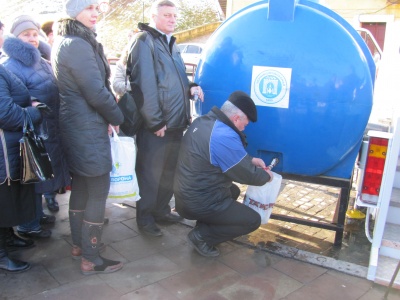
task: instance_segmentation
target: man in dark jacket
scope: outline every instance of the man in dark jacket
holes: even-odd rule
[[[174,185],[176,208],[180,215],[188,219],[198,220],[196,226],[188,235],[189,240],[200,255],[207,256],[219,256],[219,251],[214,245],[254,231],[260,226],[261,220],[259,214],[250,208],[236,201],[240,193],[239,188],[231,182],[235,181],[244,184],[260,186],[272,180],[272,174],[262,159],[250,157],[245,150],[246,142],[243,132],[249,121],[256,122],[257,118],[256,106],[250,97],[244,92],[237,91],[232,93],[220,109],[213,107],[209,113],[195,120],[186,132],[180,149]]]
[[[197,91],[200,99],[203,99],[203,93],[200,87],[195,84],[189,82],[185,72],[185,67],[172,34],[175,28],[177,9],[171,1],[165,0],[155,2],[152,6],[151,26],[139,23],[140,32],[135,35],[130,51],[127,66],[133,96],[136,101],[144,120],[145,126],[137,132],[137,139],[138,151],[136,169],[141,198],[138,202],[136,208],[136,218],[139,229],[150,236],[161,236],[162,232],[154,222],[177,222],[183,218],[172,213],[169,204],[173,194],[173,181],[176,163],[183,132],[189,124],[190,120],[189,97]]]

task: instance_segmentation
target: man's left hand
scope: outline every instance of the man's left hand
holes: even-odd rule
[[[252,164],[257,167],[261,168],[265,168],[266,166],[265,162],[260,158],[252,158]]]
[[[190,90],[191,95],[193,96],[197,90],[198,97],[201,99],[202,103],[204,100],[204,94],[201,87],[199,86],[193,86],[195,87],[191,87]]]

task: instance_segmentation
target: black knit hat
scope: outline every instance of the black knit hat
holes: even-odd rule
[[[252,99],[245,93],[241,91],[235,91],[229,96],[228,100],[243,112],[247,116],[250,121],[255,122],[257,121],[257,110],[255,105]]]

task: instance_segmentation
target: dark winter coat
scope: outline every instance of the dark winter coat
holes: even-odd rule
[[[195,120],[188,129],[183,138],[181,145],[177,167],[175,175],[174,189],[176,209],[180,215],[188,219],[196,219],[213,215],[226,209],[233,201],[230,189],[233,181],[244,184],[260,186],[269,181],[270,177],[268,173],[252,164],[252,158],[247,153],[244,148],[246,144],[244,136],[234,125],[227,116],[215,106],[209,113]]]
[[[14,37],[7,37],[4,42],[3,49],[8,57],[3,63],[5,67],[16,75],[24,84],[28,89],[31,96],[50,107],[52,113],[48,115],[44,115],[42,124],[47,132],[48,138],[44,141],[46,149],[51,159],[54,174],[54,178],[50,180],[35,184],[35,191],[38,193],[53,192],[60,188],[70,184],[70,176],[61,143],[58,118],[59,112],[59,94],[55,79],[49,62],[41,58],[39,50],[30,44]]]
[[[130,80],[132,93],[139,107],[147,128],[152,132],[156,132],[166,125],[168,130],[181,129],[186,129],[189,123],[190,117],[190,107],[189,103],[190,91],[190,87],[196,85],[189,82],[185,72],[185,67],[179,51],[175,43],[175,37],[171,37],[170,43],[168,45],[166,36],[155,29],[139,22],[139,28],[143,31],[136,34],[131,49],[127,66],[130,76]]]
[[[108,124],[117,125],[123,123],[123,116],[111,91],[109,79],[110,75],[110,69],[102,47],[96,40],[94,32],[78,21],[70,19],[64,19],[59,22],[58,35],[53,45],[52,52],[52,65],[59,89],[60,95],[60,129],[70,171],[74,174],[90,177],[103,175],[111,171],[112,165],[110,143],[108,132]]]
[[[22,136],[22,129],[24,121],[24,107],[30,115],[34,124],[40,123],[42,118],[40,113],[37,108],[32,107],[29,93],[27,89],[19,79],[13,74],[0,65],[0,185],[9,187],[11,180],[19,184],[20,176],[20,145],[19,141]],[[18,224],[18,222],[26,222],[32,219],[34,215],[34,201],[32,197],[21,197],[17,196],[14,203],[9,197],[9,193],[4,194],[0,192],[0,226],[13,226]]]

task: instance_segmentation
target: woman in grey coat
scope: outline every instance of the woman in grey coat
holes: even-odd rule
[[[94,30],[98,15],[98,5],[96,0],[67,0],[66,5],[66,12],[71,18],[63,19],[58,22],[58,33],[52,48],[52,64],[60,93],[60,124],[61,136],[72,178],[71,193],[69,205],[69,214],[72,240],[73,244],[72,255],[76,257],[82,255],[81,268],[82,274],[105,273],[113,272],[122,268],[122,262],[109,260],[99,255],[106,202],[110,185],[110,173],[112,166],[110,142],[108,130],[110,124],[115,126],[123,123],[123,114],[119,109],[112,93],[109,80],[110,76],[110,69],[101,44],[97,42]]]

